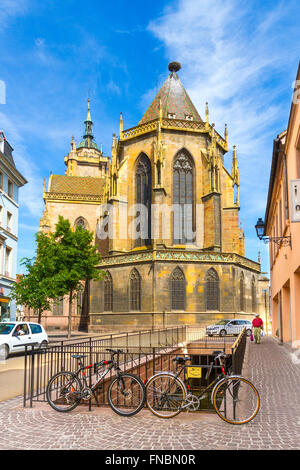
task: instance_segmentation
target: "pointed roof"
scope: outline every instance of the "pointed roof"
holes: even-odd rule
[[[175,119],[181,119],[186,120],[187,116],[191,116],[193,121],[203,122],[185,89],[181,82],[176,72],[180,70],[181,66],[178,62],[171,62],[168,67],[171,72],[139,123],[142,124],[158,118],[160,113],[160,104],[163,118],[167,118],[174,114]]]
[[[93,148],[98,150],[98,146],[94,140],[94,135],[93,137],[92,129],[93,123],[91,119],[90,108],[90,99],[88,99],[88,108],[86,120],[84,121],[85,127],[85,134],[83,135],[83,139],[84,139],[78,146],[78,148]]]

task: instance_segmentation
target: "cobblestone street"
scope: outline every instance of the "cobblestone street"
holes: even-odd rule
[[[253,381],[261,395],[261,408],[256,418],[249,424],[236,426],[225,423],[215,413],[182,413],[171,420],[161,420],[145,409],[137,415],[130,418],[120,417],[109,409],[95,408],[90,412],[84,407],[80,407],[70,413],[65,414],[55,412],[45,403],[34,403],[33,408],[22,408],[22,397],[0,402],[0,422],[1,428],[0,449],[59,449],[94,450],[98,449],[115,450],[143,449],[152,450],[225,450],[300,449],[300,364],[293,363],[290,353],[271,338],[267,337],[258,345],[248,342],[243,375]]]

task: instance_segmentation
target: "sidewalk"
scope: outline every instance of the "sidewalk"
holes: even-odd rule
[[[5,430],[0,437],[0,449],[59,449],[94,450],[98,449],[115,450],[143,449],[152,450],[202,450],[281,449],[300,449],[300,364],[294,364],[288,350],[280,345],[272,338],[264,337],[260,345],[247,342],[246,364],[243,374],[253,381],[260,393],[261,399],[261,408],[256,418],[247,425],[236,426],[225,423],[215,413],[182,413],[171,420],[162,420],[154,416],[146,409],[131,418],[120,417],[108,408],[93,408],[92,412],[81,406],[69,414],[57,413],[44,403],[35,403],[32,409],[22,407],[22,399],[18,398],[0,403],[0,427]]]

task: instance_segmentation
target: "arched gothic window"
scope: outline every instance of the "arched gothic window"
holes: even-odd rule
[[[82,217],[80,217],[76,219],[75,223],[75,227],[80,226],[85,230],[87,229],[87,224],[86,220]]]
[[[106,271],[106,275],[104,279],[104,311],[113,311],[113,281],[110,273]]]
[[[185,278],[183,273],[181,269],[178,267],[174,269],[171,275],[171,306],[172,310],[185,310],[185,301],[186,291],[185,293],[186,287]]]
[[[84,293],[84,289],[82,285],[80,285],[77,291],[77,296],[76,300],[77,308],[77,314],[80,315],[82,314],[83,300]]]
[[[137,311],[141,310],[141,278],[139,272],[135,269],[134,268],[131,272],[130,277],[130,310],[134,310]]]
[[[136,212],[140,222],[137,225],[136,246],[151,245],[151,206],[152,194],[151,171],[151,164],[148,157],[142,153],[138,160],[136,170],[136,203],[142,206],[140,211]]]
[[[217,273],[214,268],[210,268],[207,272],[205,278],[205,292],[206,306],[206,310],[217,310],[217,312],[220,308],[219,301],[220,297],[219,288],[219,278]]]
[[[63,315],[63,309],[64,297],[56,297],[55,299],[54,297],[52,311],[53,315]]]
[[[186,151],[182,150],[176,156],[173,165],[173,193],[174,215],[174,244],[181,244],[192,243],[195,241],[194,228],[194,165],[192,160]]]
[[[251,283],[251,288],[252,306],[252,312],[256,312],[257,307],[257,303],[256,292],[255,278],[253,276]]]
[[[244,275],[245,274],[241,273],[239,282],[240,298],[240,311],[245,311],[245,294],[244,279]]]

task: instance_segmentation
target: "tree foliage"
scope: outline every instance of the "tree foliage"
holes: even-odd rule
[[[55,231],[47,234],[40,232],[36,234],[37,247],[36,252],[36,258],[30,259],[26,258],[21,262],[27,268],[27,273],[20,278],[14,289],[13,295],[17,302],[31,308],[37,309],[42,312],[50,309],[50,300],[62,296],[69,295],[69,309],[68,336],[70,336],[71,330],[72,300],[82,281],[99,280],[103,278],[104,273],[96,267],[99,262],[101,257],[93,243],[93,233],[84,229],[79,224],[73,231],[69,221],[60,215]]]

